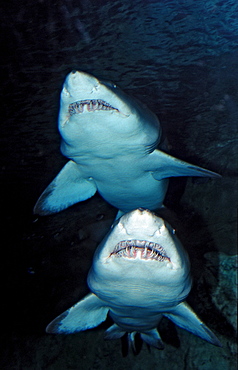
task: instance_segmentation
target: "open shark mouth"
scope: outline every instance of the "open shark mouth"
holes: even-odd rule
[[[116,257],[123,257],[135,259],[137,258],[141,259],[150,260],[156,260],[161,262],[166,261],[170,262],[170,258],[167,256],[165,251],[162,246],[156,243],[143,240],[125,240],[118,243],[109,257],[113,255]]]
[[[110,110],[118,111],[119,110],[115,108],[105,101],[103,100],[98,99],[94,99],[90,100],[89,99],[85,100],[80,100],[70,104],[68,109],[70,116],[74,115],[75,114],[84,113],[86,109],[87,112],[92,112],[101,110],[105,111],[105,110],[109,111]]]

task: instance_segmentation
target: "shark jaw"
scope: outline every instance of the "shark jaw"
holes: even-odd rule
[[[111,232],[110,242],[105,244],[103,248],[99,248],[100,257],[99,258],[102,263],[110,263],[111,260],[120,263],[120,258],[130,261],[136,260],[142,262],[146,261],[161,262],[159,263],[165,262],[165,265],[171,268],[179,268],[180,264],[180,260],[174,247],[172,242],[175,232],[169,225],[165,225],[164,221],[148,210],[140,208],[122,216],[119,220],[116,221]],[[168,240],[172,241],[170,242],[168,247]]]
[[[128,283],[136,289],[142,286],[149,277],[150,281],[151,291],[158,288],[158,284],[171,286],[177,285],[180,280],[181,284],[188,278],[190,269],[187,255],[174,234],[174,230],[161,219],[151,212],[144,209],[138,209],[124,215],[114,223],[110,232],[98,247],[95,253],[93,265],[89,276],[90,284],[90,288],[95,294],[99,294],[103,291],[103,296],[108,290],[108,298],[111,294],[108,281],[113,282],[113,289],[120,289],[119,284],[126,292]],[[100,286],[97,285],[100,279]],[[120,281],[117,280],[120,275]],[[98,278],[94,279],[95,275]],[[141,304],[141,299],[139,298]]]
[[[98,147],[100,150],[99,156],[108,150],[110,154],[116,150],[116,156],[118,153],[118,146],[120,147],[119,152],[121,154],[131,148],[136,148],[145,150],[150,152],[154,150],[160,140],[161,131],[157,117],[151,112],[133,99],[128,96],[115,85],[113,84],[101,81],[83,72],[72,72],[66,77],[61,94],[58,124],[59,129],[62,139],[61,152],[68,157],[81,156],[89,149],[93,157]]]
[[[125,100],[124,94],[115,84],[101,82],[96,78],[83,72],[74,71],[69,74],[66,79],[61,94],[61,109],[64,116],[69,117],[75,114],[99,111],[113,111],[121,114],[128,117],[131,113],[131,107],[123,101]]]
[[[118,243],[109,257],[113,257],[111,256],[122,258],[120,257],[132,259],[153,260],[164,262],[164,261],[171,262],[165,251],[163,247],[157,243],[144,240],[123,240]]]
[[[100,110],[104,111],[108,111],[113,110],[118,112],[120,111],[116,108],[115,108],[105,101],[100,99],[88,99],[84,100],[80,100],[70,104],[69,107],[69,115],[71,116],[75,114],[90,112],[100,111]]]

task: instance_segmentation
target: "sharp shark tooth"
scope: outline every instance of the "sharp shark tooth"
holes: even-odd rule
[[[105,101],[98,99],[89,99],[85,100],[80,100],[69,104],[68,111],[70,115],[71,116],[75,114],[85,113],[83,112],[85,111],[84,108],[86,107],[88,112],[93,112],[101,110],[110,110],[119,111],[117,110],[119,109],[115,108]]]
[[[164,261],[170,261],[170,259],[167,255],[163,247],[155,242],[149,242],[145,240],[141,240],[135,239],[137,240],[125,240],[121,241],[115,246],[114,251],[110,253],[109,257],[115,256],[116,257],[138,258],[145,259],[151,259],[156,260],[161,262]]]

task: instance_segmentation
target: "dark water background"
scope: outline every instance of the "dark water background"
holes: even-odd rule
[[[26,0],[22,2],[14,0],[4,1],[0,3],[1,29],[1,139],[1,268],[2,273],[1,306],[4,312],[1,316],[1,369],[140,369],[236,369],[235,257],[237,244],[236,234],[237,186],[238,72],[238,4],[236,0],[214,1],[136,0],[131,1],[81,0]],[[192,179],[173,181],[166,200],[167,210],[164,215],[174,227],[190,256],[194,285],[188,301],[198,314],[217,335],[223,344],[223,349],[213,346],[164,320],[159,328],[165,344],[165,351],[149,350],[144,344],[138,356],[122,356],[120,340],[103,342],[103,332],[108,323],[96,329],[75,335],[63,336],[46,335],[44,331],[48,322],[88,293],[86,278],[95,249],[113,220],[116,211],[98,196],[53,216],[37,219],[32,214],[32,209],[39,195],[58,172],[66,161],[59,152],[60,138],[57,129],[57,120],[59,96],[64,78],[72,69],[80,69],[116,83],[125,91],[142,101],[159,116],[163,128],[168,138],[171,153],[182,159],[218,172],[223,176],[220,180],[201,181]]]

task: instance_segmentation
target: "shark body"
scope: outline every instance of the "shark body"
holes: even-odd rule
[[[59,130],[62,138],[61,151],[69,160],[60,172],[42,194],[35,205],[34,212],[41,215],[45,215],[58,212],[76,203],[90,198],[98,191],[107,202],[119,209],[119,215],[140,207],[152,210],[159,209],[162,205],[167,189],[169,177],[178,176],[198,176],[219,177],[216,173],[204,169],[187,163],[173,157],[156,148],[162,148],[161,130],[159,122],[156,116],[142,104],[132,99],[113,84],[101,81],[91,75],[81,72],[71,72],[65,80],[61,94],[59,118]]]
[[[124,215],[114,223],[111,230],[98,247],[95,253],[92,266],[88,275],[88,284],[92,293],[87,296],[50,323],[46,329],[48,333],[74,333],[92,328],[104,321],[109,313],[115,323],[105,332],[105,339],[119,338],[128,333],[129,342],[134,349],[134,339],[136,332],[140,333],[142,339],[150,345],[162,349],[163,343],[159,334],[157,327],[162,317],[165,316],[181,327],[217,346],[221,346],[220,342],[207,326],[201,321],[185,301],[191,287],[190,267],[188,257],[185,251],[176,236],[174,230],[161,219],[148,210],[138,209]]]

